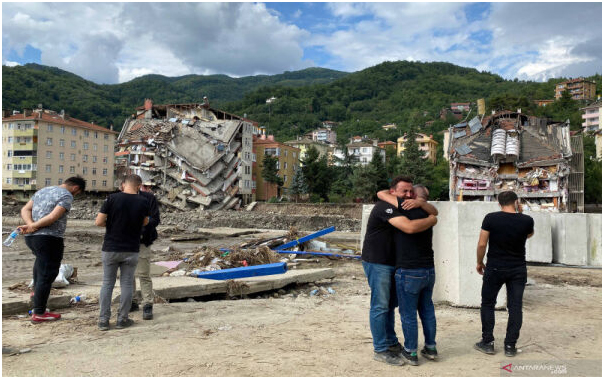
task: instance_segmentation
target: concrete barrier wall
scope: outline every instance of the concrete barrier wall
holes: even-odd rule
[[[435,268],[437,276],[433,297],[435,301],[445,301],[457,306],[480,307],[480,290],[482,283],[482,277],[476,273],[476,249],[482,221],[485,215],[500,209],[496,202],[433,202],[439,211],[438,224],[434,227],[433,244],[435,255]],[[535,234],[527,243],[527,261],[546,263],[554,262],[572,265],[586,265],[601,266],[602,256],[602,215],[595,215],[535,212],[527,212],[535,221]],[[362,247],[367,221],[373,205],[365,205],[363,209],[361,233],[361,247]],[[505,305],[505,291],[503,289],[498,298],[498,306]]]
[[[587,214],[588,234],[588,244],[589,248],[588,253],[588,265],[602,267],[602,214]]]

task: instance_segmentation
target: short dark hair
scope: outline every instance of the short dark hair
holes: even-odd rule
[[[64,184],[71,186],[78,186],[79,190],[84,193],[86,186],[86,180],[83,178],[79,176],[75,176],[73,177],[67,178],[64,182]]]
[[[138,186],[142,185],[142,180],[140,176],[135,174],[130,174],[126,176],[124,180],[125,183],[129,183]]]
[[[400,182],[404,182],[408,183],[413,184],[413,180],[411,177],[405,176],[396,176],[398,177],[393,178],[390,184],[390,189],[394,189],[397,185]]]
[[[497,197],[498,201],[501,206],[512,205],[518,198],[518,197],[515,192],[511,191],[505,191],[500,193]]]
[[[419,189],[425,192],[426,196],[429,196],[429,190],[425,185],[419,184],[417,184],[413,186],[414,190]]]

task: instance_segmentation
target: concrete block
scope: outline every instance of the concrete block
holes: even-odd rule
[[[369,216],[374,206],[373,204],[364,204],[362,210],[362,222],[361,227],[360,242],[360,246],[359,251],[362,251],[364,239],[365,233],[366,235],[366,230]]]
[[[602,267],[602,214],[587,214],[588,238],[588,265],[593,266]]]
[[[544,212],[535,212],[527,211],[526,214],[534,219],[534,234],[531,238],[527,240],[526,247],[526,258],[527,262],[552,263],[553,259],[552,233],[551,224],[551,217],[552,213]]]
[[[588,243],[587,214],[551,213],[553,255],[553,262],[570,265],[587,265],[588,261]]]
[[[457,247],[459,246],[457,205],[453,202],[435,202],[434,204],[439,211],[438,222],[433,231],[433,244],[436,278],[433,296],[434,302],[448,302],[454,305],[459,304],[459,260]]]

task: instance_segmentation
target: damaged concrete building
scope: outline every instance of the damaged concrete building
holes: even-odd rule
[[[451,201],[496,201],[496,195],[502,191],[511,190],[516,192],[525,209],[568,212],[583,211],[582,141],[571,140],[569,123],[551,122],[546,119],[529,116],[520,112],[503,111],[480,119],[476,117],[467,122],[461,122],[449,128],[448,147],[446,151],[449,156],[450,170],[449,195]]]
[[[162,204],[182,210],[194,208],[214,210],[225,209],[236,209],[252,201],[252,164],[253,160],[252,147],[252,136],[256,126],[252,121],[210,107],[206,97],[203,103],[155,105],[150,99],[145,99],[145,105],[136,109],[136,114],[126,120],[117,141],[116,162],[116,180],[119,181],[129,173],[140,175],[144,183],[152,189]]]

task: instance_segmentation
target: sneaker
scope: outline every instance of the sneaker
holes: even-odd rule
[[[435,360],[438,358],[438,354],[436,348],[431,348],[424,346],[424,347],[420,352],[422,356],[430,360]]]
[[[137,302],[133,301],[132,300],[131,306],[129,312],[132,312],[137,311],[141,308],[139,308],[139,304]]]
[[[393,345],[388,348],[388,352],[389,351],[401,357],[402,357],[402,352],[403,348],[401,344],[399,343],[395,344],[397,345]]]
[[[477,342],[474,346],[475,349],[482,352],[486,354],[493,355],[495,354],[494,347],[494,342],[485,343],[482,339],[481,341]]]
[[[516,345],[504,345],[504,348],[505,356],[509,357],[513,357],[517,354],[517,350],[515,346]]]
[[[374,352],[374,360],[396,366],[402,366],[404,363],[403,358],[397,354],[394,353],[388,350],[387,351],[379,352]]]
[[[152,320],[153,318],[153,305],[151,304],[145,304],[143,308],[143,320]]]
[[[109,322],[107,321],[104,322],[100,321],[98,323],[98,329],[101,331],[105,331],[109,330]]]
[[[116,325],[116,329],[123,329],[131,326],[135,323],[134,322],[132,319],[128,318],[124,320],[117,321]]]
[[[418,366],[419,364],[417,353],[416,351],[414,352],[409,352],[405,349],[402,349],[402,358],[409,364],[413,366]]]
[[[44,314],[40,315],[36,314],[32,314],[31,322],[34,323],[39,323],[43,322],[56,321],[60,319],[61,318],[61,314],[55,313],[45,312]]]

